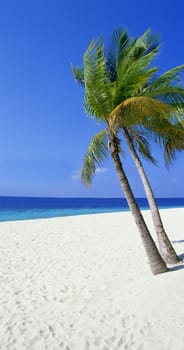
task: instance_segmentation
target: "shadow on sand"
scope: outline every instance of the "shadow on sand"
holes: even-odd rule
[[[168,271],[171,272],[180,270],[184,269],[184,261],[182,265],[181,263],[172,267],[168,268]]]
[[[180,254],[178,256],[180,262],[179,263],[179,264],[169,268],[168,270],[169,272],[176,271],[184,269],[184,253]],[[178,243],[184,243],[184,240],[176,240],[172,241],[173,244]]]
[[[184,253],[183,253],[179,255],[178,256],[178,257],[181,263],[183,262],[184,264]]]

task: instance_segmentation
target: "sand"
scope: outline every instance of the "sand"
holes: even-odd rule
[[[5,222],[0,224],[0,350],[62,350],[113,350],[117,349],[138,350],[184,350],[184,263],[171,267],[169,272],[156,276],[152,275],[138,232],[132,219],[130,213],[112,213],[27,221]],[[184,252],[184,209],[170,209],[160,211],[168,234],[177,252],[181,256]],[[146,211],[144,215],[152,232],[150,212]]]

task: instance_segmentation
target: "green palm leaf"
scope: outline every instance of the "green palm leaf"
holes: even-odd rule
[[[130,45],[131,41],[132,41],[128,35],[127,30],[122,30],[121,26],[113,33],[111,41],[111,45],[105,53],[106,59],[106,70],[107,68],[108,75],[110,82],[114,82],[116,78],[118,68],[126,56],[126,54],[127,50]]]
[[[73,75],[76,81],[83,87],[85,86],[84,83],[84,71],[83,67],[76,67],[72,64],[71,66]]]
[[[90,105],[90,109],[93,114],[96,118],[106,119],[108,115],[112,109],[112,96],[107,77],[106,72],[106,64],[104,56],[102,39],[100,39],[98,43],[93,41],[88,48],[84,56],[84,73],[85,95],[85,99],[88,105]],[[88,113],[88,109],[86,112]]]
[[[182,107],[184,103],[184,90],[181,84],[181,74],[184,70],[184,65],[180,65],[180,66],[174,68],[166,72],[159,77],[158,77],[148,84],[147,85],[143,91],[144,96],[156,98],[163,102],[170,104],[174,106]]]
[[[144,134],[142,131],[135,127],[131,128],[130,127],[128,131],[126,128],[124,128],[122,129],[126,131],[124,132],[128,132],[130,137],[132,141],[133,146],[134,146],[145,159],[150,161],[155,165],[157,164],[156,159],[152,156],[149,142],[145,135],[146,135],[145,131],[144,129]]]
[[[132,96],[139,95],[139,93],[149,81],[153,79],[154,76],[158,69],[156,67],[148,68],[158,51],[158,41],[155,37],[151,35],[150,31],[147,31],[142,37],[130,44],[130,45],[125,55],[124,60],[118,60],[119,64],[117,68],[116,77],[116,91],[117,89],[114,105],[115,106],[125,99]]]
[[[150,124],[148,129],[144,128],[143,126],[139,126],[138,129],[138,133],[143,133],[143,135],[147,135],[148,138],[161,146],[164,150],[164,157],[166,166],[168,167],[171,162],[175,159],[177,154],[183,150],[184,150],[184,122],[180,121],[176,121],[173,125],[169,120],[162,120],[157,123],[153,122],[155,123]],[[133,129],[134,133],[135,131],[135,126]]]
[[[96,165],[102,168],[104,160],[107,159],[109,153],[108,148],[108,134],[106,129],[105,129],[94,136],[91,141],[83,161],[83,167],[81,173],[81,178],[84,183],[88,186],[90,186],[92,179],[92,178],[95,173],[96,169]]]
[[[164,149],[164,157],[167,168],[168,167],[176,157],[178,153],[184,150],[184,123],[182,122],[178,122],[173,125],[165,125],[165,126],[162,131],[160,129],[159,131],[161,134],[160,143],[163,145]],[[158,132],[155,134],[158,135]]]
[[[158,53],[159,45],[157,40],[155,40],[155,36],[151,36],[150,30],[147,30],[142,36],[135,40],[130,44],[128,49],[123,59],[124,60],[119,60],[119,64],[117,72],[119,77],[123,77],[132,67],[137,61],[139,62],[146,57],[146,61],[145,62],[147,66],[149,65],[157,53]],[[146,68],[145,64],[144,67]]]

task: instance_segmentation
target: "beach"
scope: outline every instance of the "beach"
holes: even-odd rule
[[[135,350],[184,350],[184,262],[169,267],[169,272],[156,276],[152,275],[144,249],[135,224],[129,211],[119,213],[97,214],[34,220],[0,222],[0,350],[7,350],[114,350],[118,349]],[[161,210],[161,215],[168,235],[177,253],[180,257],[184,256],[184,208]],[[154,231],[149,210],[143,212],[146,221],[152,234]]]

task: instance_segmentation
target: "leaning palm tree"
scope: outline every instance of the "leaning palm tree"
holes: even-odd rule
[[[96,93],[101,93],[101,107],[104,98],[103,91],[104,87],[108,90],[107,95],[110,104],[110,91],[112,91],[113,97],[112,109],[109,113],[108,122],[115,131],[121,128],[138,169],[143,182],[150,207],[158,240],[161,253],[164,259],[168,263],[175,263],[179,260],[165,232],[152,190],[140,160],[135,149],[135,143],[143,155],[154,162],[154,160],[149,151],[147,139],[142,135],[143,128],[147,128],[157,135],[157,139],[165,139],[171,136],[171,127],[173,135],[172,144],[176,133],[174,130],[173,115],[179,114],[179,109],[183,108],[184,90],[179,86],[173,85],[173,81],[178,77],[177,75],[183,67],[178,67],[162,75],[158,78],[154,78],[157,68],[148,68],[148,66],[158,51],[159,47],[157,37],[152,36],[148,30],[142,37],[134,41],[130,39],[126,31],[122,31],[118,28],[113,37],[112,44],[109,50],[102,53],[102,49],[99,44],[96,48],[96,55],[99,61],[103,62],[104,67],[98,74],[94,62],[90,62],[93,76],[93,82],[86,81],[85,70],[85,66],[80,68],[73,68],[73,72],[76,79],[87,89],[87,83],[90,91],[92,84],[95,84]],[[89,100],[96,96],[88,96],[86,103],[87,112],[96,115],[90,109],[90,105]],[[88,52],[88,57],[92,58],[95,46],[93,42]],[[104,86],[99,84],[105,79]],[[99,111],[95,117],[99,119]],[[141,123],[141,133],[138,127]],[[100,58],[100,52],[103,57]]]
[[[154,163],[156,162],[149,152],[148,142],[144,136],[143,130],[138,130],[136,126],[127,128],[125,121],[123,119],[121,123],[123,133],[127,143],[128,147],[136,165],[143,184],[151,211],[153,222],[157,236],[160,251],[162,256],[167,263],[177,263],[179,260],[173,247],[165,231],[153,192],[145,172],[141,161],[136,151],[135,146],[137,144],[140,152],[146,157]],[[180,74],[184,67],[184,66],[179,66],[163,74],[159,77],[153,78],[152,76],[151,80],[144,81],[144,78],[139,84],[139,94],[141,94],[143,98],[154,98],[151,103],[156,99],[169,105],[176,108],[180,113],[183,109],[184,103],[184,90],[180,83]],[[184,129],[182,121],[179,124],[177,118],[171,120],[170,125],[166,119],[151,118],[151,123],[142,124],[154,133],[155,139],[163,142],[165,149],[166,160],[171,159],[175,151],[169,153],[168,142],[164,144],[165,140],[169,138],[174,150],[180,149],[184,149]],[[119,36],[115,35],[114,37],[113,44],[107,56],[108,67],[110,65],[111,76],[113,76],[112,80],[117,81],[122,79],[121,68],[125,63],[122,63],[121,42],[122,35],[119,31]],[[140,57],[146,58],[148,51],[151,52],[158,47],[157,42],[153,36],[152,45],[150,46],[149,40],[141,50],[138,50],[133,59],[133,64],[130,59],[128,73],[124,71],[122,72],[131,78],[135,71],[135,67],[141,63]],[[150,104],[146,112],[149,113]],[[134,102],[137,103],[136,99]],[[139,74],[137,78],[139,79]]]
[[[93,41],[87,50],[84,56],[84,68],[73,68],[73,73],[75,77],[85,88],[85,107],[87,114],[91,115],[106,128],[94,136],[91,142],[84,158],[83,167],[81,174],[82,180],[89,186],[96,169],[96,165],[101,165],[109,153],[112,159],[123,191],[141,236],[149,260],[151,271],[155,274],[161,273],[167,271],[166,265],[159,253],[145,222],[132,191],[127,177],[122,164],[120,156],[121,152],[121,142],[119,136],[120,128],[119,119],[120,111],[118,105],[127,114],[133,102],[128,98],[121,99],[121,106],[118,99],[119,92],[117,86],[110,80],[106,62],[106,58],[104,52],[102,39],[97,43]],[[152,111],[155,116],[166,113],[169,119],[173,111],[171,107],[159,102],[155,102],[155,109]],[[140,44],[137,45],[136,41],[131,43],[126,32],[124,40],[130,55],[133,55],[135,49],[139,49]],[[130,119],[130,126],[135,121]],[[122,106],[122,100],[125,102]]]
[[[135,144],[137,141],[142,148],[140,149],[141,153],[155,164],[156,163],[154,159],[150,153],[148,149],[148,145],[147,141],[144,136],[140,139],[140,134],[137,135],[138,140],[135,141],[134,136],[135,138],[135,129],[132,135],[129,129],[123,128],[123,133],[125,137],[129,150],[137,168],[138,172],[140,176],[144,187],[148,202],[151,212],[156,234],[157,234],[159,248],[160,252],[166,263],[170,264],[177,263],[179,260],[173,247],[165,231],[164,227],[157,204],[155,199],[154,194],[140,158],[137,152],[135,146]],[[167,157],[171,157],[166,150],[165,149],[165,153],[167,152]],[[184,139],[182,136],[183,140],[183,150],[184,148]],[[172,134],[172,140],[174,137]],[[167,149],[168,147],[168,141],[167,143]],[[172,132],[173,135],[173,129]],[[165,136],[164,139],[165,141]]]

